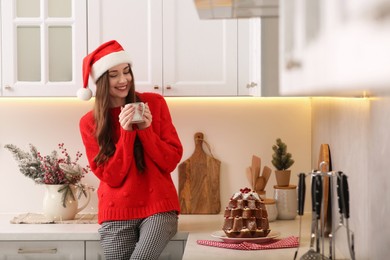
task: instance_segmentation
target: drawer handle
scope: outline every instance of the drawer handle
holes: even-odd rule
[[[56,254],[57,252],[57,248],[41,249],[29,249],[19,248],[18,250],[18,254]]]

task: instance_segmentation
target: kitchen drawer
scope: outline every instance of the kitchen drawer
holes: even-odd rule
[[[77,260],[84,259],[84,241],[0,241],[0,260],[57,260]]]
[[[181,260],[184,252],[184,250],[186,240],[171,240],[166,247],[162,253],[159,258],[159,260]],[[86,241],[86,260],[104,260],[103,251],[102,249],[99,241]]]

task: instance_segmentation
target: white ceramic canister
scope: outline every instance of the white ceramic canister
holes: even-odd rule
[[[278,213],[276,205],[276,201],[274,199],[268,198],[264,198],[263,201],[266,207],[268,216],[268,221],[271,222],[276,220],[277,218]]]
[[[297,192],[296,185],[291,185],[284,187],[279,186],[275,185],[274,188],[274,197],[276,202],[276,206],[278,211],[278,216],[277,218],[281,220],[290,220],[294,219],[297,215],[298,202],[297,201]]]

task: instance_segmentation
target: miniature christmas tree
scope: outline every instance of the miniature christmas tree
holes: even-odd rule
[[[274,152],[272,156],[272,163],[278,171],[279,170],[286,170],[294,164],[291,153],[287,153],[287,145],[279,138],[277,139],[276,140],[276,145],[273,145],[272,148]]]

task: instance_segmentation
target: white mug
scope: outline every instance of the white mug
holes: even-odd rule
[[[135,107],[135,113],[132,120],[132,123],[140,123],[144,121],[143,118],[144,113],[145,109],[145,104],[142,102],[135,102],[130,104]],[[139,108],[141,105],[142,109],[140,110]]]

